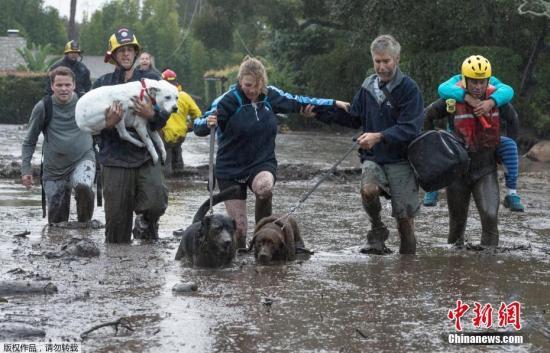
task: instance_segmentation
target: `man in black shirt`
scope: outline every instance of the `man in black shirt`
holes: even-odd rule
[[[120,138],[114,126],[119,122],[123,115],[122,106],[116,102],[105,112],[106,126],[97,137],[99,149],[98,159],[102,167],[102,175],[106,221],[106,241],[112,243],[130,243],[132,232],[135,239],[158,240],[158,221],[167,207],[168,193],[160,163],[154,164],[146,148],[137,146]],[[152,71],[143,72],[133,68],[141,48],[133,32],[126,28],[120,28],[109,38],[109,48],[105,56],[105,61],[115,65],[115,71],[102,76],[94,82],[93,88],[135,81],[145,78],[160,80],[160,76]],[[145,94],[142,101],[138,96],[133,99],[133,109],[136,114],[148,120],[150,130],[160,130],[165,124],[169,115],[159,111],[158,106],[154,106]],[[137,215],[132,231],[132,220],[134,211]],[[129,129],[131,135],[136,132]]]
[[[60,66],[64,66],[70,68],[73,72],[75,76],[75,91],[79,97],[88,92],[91,88],[90,71],[81,61],[82,50],[81,50],[77,41],[72,40],[67,42],[64,49],[64,58],[52,65],[49,71],[51,71]],[[51,82],[48,74],[46,82],[46,93],[52,95]]]

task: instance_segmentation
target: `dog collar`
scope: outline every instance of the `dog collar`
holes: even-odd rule
[[[140,93],[140,100],[143,100],[144,94],[147,93],[147,95],[151,101],[152,105],[155,106],[157,105],[155,98],[151,97],[147,92],[147,88],[144,79],[140,79],[140,82],[142,86]]]

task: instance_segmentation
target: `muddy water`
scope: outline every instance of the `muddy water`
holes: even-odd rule
[[[169,180],[170,205],[160,224],[161,241],[155,244],[104,245],[102,230],[70,230],[44,227],[40,206],[40,189],[27,191],[11,180],[0,180],[0,280],[27,279],[54,283],[60,291],[55,295],[7,296],[7,303],[0,303],[0,322],[29,323],[46,331],[46,340],[82,341],[85,352],[266,352],[465,351],[550,351],[550,244],[550,177],[548,173],[523,174],[519,184],[528,212],[514,214],[501,207],[500,214],[501,248],[510,250],[488,253],[453,249],[446,245],[447,218],[445,196],[436,208],[424,208],[417,220],[418,255],[365,256],[358,253],[369,227],[357,193],[359,175],[354,174],[332,178],[321,186],[296,213],[307,247],[316,252],[311,258],[276,266],[256,266],[251,255],[239,256],[231,267],[220,270],[195,269],[173,260],[178,242],[171,234],[172,229],[188,225],[198,207],[208,196],[201,177]],[[446,316],[458,298],[472,306],[474,302],[493,305],[494,326],[498,321],[498,305],[517,301],[522,304],[520,332],[527,344],[513,346],[455,346],[447,343],[447,334],[454,332],[453,323]],[[304,164],[315,170],[327,168],[349,147],[349,136],[291,134],[279,136],[279,155],[281,164]],[[98,243],[102,254],[98,258],[46,259],[41,253],[57,250],[64,241],[77,236],[90,238]],[[284,212],[298,201],[300,195],[313,186],[316,180],[293,180],[282,176],[276,187],[274,212]],[[183,145],[194,154],[183,155],[187,166],[201,166],[208,160],[206,139],[191,138]],[[114,321],[122,317],[128,318],[134,331],[100,328],[81,340],[80,334],[98,324]],[[473,209],[467,231],[469,241],[479,244],[480,222]],[[398,243],[395,226],[390,217],[390,207],[386,202],[383,212],[391,231],[389,247],[397,251]],[[197,282],[198,292],[174,295],[171,288],[180,282]],[[472,325],[473,314],[471,309],[463,318],[464,331],[483,332]],[[346,168],[358,167],[354,155],[343,163]],[[25,229],[32,233],[25,237],[13,237]],[[103,211],[98,209],[95,217],[104,222]],[[249,211],[249,229],[254,224]],[[223,212],[223,206],[217,206],[217,212]]]

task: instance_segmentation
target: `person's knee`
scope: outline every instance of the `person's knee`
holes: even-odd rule
[[[80,196],[93,197],[93,190],[92,186],[85,183],[78,183],[75,188],[75,190],[81,190],[81,193],[77,193],[77,196]]]
[[[495,209],[489,209],[485,210],[480,210],[480,218],[483,224],[492,226],[498,224],[498,211]]]
[[[362,186],[361,191],[361,196],[363,200],[363,201],[367,202],[372,201],[378,197],[380,193],[379,188],[376,184],[366,184]]]
[[[255,194],[258,199],[263,200],[267,200],[272,198],[273,192],[272,194],[272,189],[267,189],[267,188],[265,189],[261,189]]]
[[[267,199],[272,197],[272,192],[274,184],[274,179],[273,175],[269,172],[260,172],[254,179],[252,185],[252,189],[256,196],[262,199]]]

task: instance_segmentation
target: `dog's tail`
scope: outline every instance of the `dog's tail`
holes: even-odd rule
[[[236,185],[222,191],[219,193],[213,196],[213,200],[212,204],[213,206],[223,201],[242,198],[241,186]],[[207,199],[200,207],[194,217],[192,223],[201,222],[205,216],[209,209],[210,205],[210,199]]]

